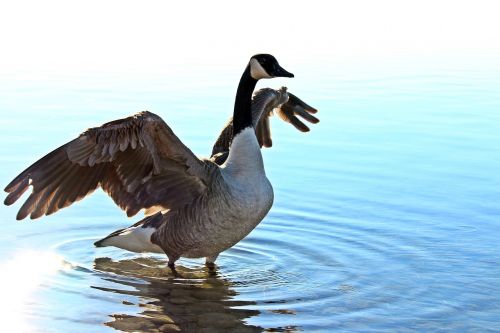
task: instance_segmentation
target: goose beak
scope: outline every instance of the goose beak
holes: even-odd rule
[[[293,78],[294,76],[295,75],[291,73],[282,68],[281,66],[277,65],[277,66],[274,72],[274,77],[284,77]]]

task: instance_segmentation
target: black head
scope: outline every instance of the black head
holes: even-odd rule
[[[284,77],[288,77],[292,78],[295,76],[281,67],[275,57],[269,54],[258,54],[251,57],[249,67],[250,65],[250,73],[253,78],[257,80],[265,78]]]

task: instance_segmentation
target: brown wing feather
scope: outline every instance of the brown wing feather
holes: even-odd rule
[[[280,119],[291,124],[297,129],[303,132],[309,131],[309,128],[300,120],[298,116],[312,123],[318,123],[319,119],[311,115],[318,111],[311,107],[294,95],[288,92],[286,87],[282,87],[281,89],[277,90],[266,88],[260,90],[255,93],[252,100],[252,113],[256,135],[261,147],[271,147],[273,143],[271,133],[270,118],[273,114],[273,110],[279,115]],[[229,149],[232,139],[232,119],[231,117],[221,132],[212,149],[211,160],[220,165],[227,159]]]
[[[269,119],[270,121],[271,112],[268,112],[268,113],[262,116],[259,120],[255,129],[256,131],[257,138],[261,147],[265,147],[267,148],[272,147],[272,141],[270,123]]]
[[[293,125],[297,130],[304,132],[308,132],[310,129],[296,116],[299,116],[311,123],[316,124],[320,120],[312,115],[318,111],[316,109],[311,107],[294,95],[288,92],[289,100],[280,107],[276,109],[276,112],[281,119]]]
[[[4,204],[11,205],[32,185],[32,192],[20,209],[16,219],[23,219],[29,215],[32,219],[51,214],[83,198],[93,192],[96,188],[101,187],[128,216],[132,216],[142,209],[155,206],[161,209],[172,209],[190,202],[205,190],[210,179],[210,166],[200,160],[179,140],[168,126],[157,116],[149,112],[142,112],[131,117],[107,123],[102,126],[87,130],[76,139],[58,148],[33,164],[14,179],[4,190],[9,193]]]
[[[212,157],[217,154],[221,153],[228,152],[232,140],[233,130],[233,124],[232,117],[231,117],[226,124],[221,132],[214,145],[212,149],[211,157]]]

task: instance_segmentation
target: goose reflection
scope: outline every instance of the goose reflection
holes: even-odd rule
[[[232,282],[219,276],[205,267],[196,269],[180,266],[176,269],[181,278],[175,277],[166,269],[164,260],[146,257],[114,261],[108,258],[97,258],[94,262],[94,270],[107,282],[105,286],[91,286],[93,288],[112,293],[124,295],[122,303],[127,305],[136,306],[137,314],[123,313],[110,314],[112,320],[104,324],[117,330],[128,332],[240,332],[263,332],[263,328],[246,324],[244,320],[261,313],[256,310],[242,309],[241,306],[255,305],[255,302],[245,301],[239,301],[232,299],[237,293],[232,287]],[[130,296],[138,297],[137,302],[130,302]]]

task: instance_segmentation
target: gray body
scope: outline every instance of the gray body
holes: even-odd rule
[[[273,201],[273,189],[265,174],[260,148],[253,130],[246,130],[236,137],[231,147],[231,151],[227,160],[220,168],[214,167],[211,171],[213,179],[210,191],[182,209],[168,212],[164,215],[162,224],[152,236],[153,242],[159,245],[173,261],[182,256],[192,258],[205,257],[212,262],[219,253],[236,244],[253,230],[262,220],[271,208]]]

